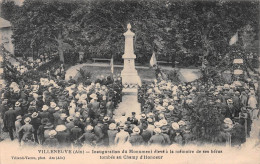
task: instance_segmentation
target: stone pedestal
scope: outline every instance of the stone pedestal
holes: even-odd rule
[[[125,84],[134,84],[141,85],[141,81],[137,71],[135,68],[135,61],[136,55],[134,54],[133,43],[133,38],[135,34],[129,29],[131,29],[131,25],[129,23],[127,26],[128,30],[124,33],[125,39],[125,49],[124,54],[122,57],[124,60],[124,67],[121,73],[122,79],[122,83]]]

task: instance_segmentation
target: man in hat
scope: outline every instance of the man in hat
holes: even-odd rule
[[[227,102],[226,110],[225,117],[231,118],[231,120],[234,116],[235,112],[235,108],[234,108],[232,99],[228,99]]]
[[[25,125],[24,125],[20,128],[18,132],[24,135],[21,136],[23,137],[19,139],[19,142],[22,141],[22,144],[27,142],[30,141],[34,141],[33,135],[34,129],[32,125],[30,124],[31,120],[31,118],[29,117],[25,118],[24,121]]]
[[[104,95],[103,94],[102,99],[100,103],[100,106],[101,114],[102,112],[105,116],[107,111],[106,109],[107,99],[106,95]]]
[[[127,121],[126,120],[125,125],[124,131],[128,132],[130,135],[132,132],[132,130],[134,125],[132,124],[130,123],[132,122]]]
[[[96,145],[97,136],[93,133],[92,134],[93,128],[93,126],[89,125],[85,128],[86,132],[77,140],[84,142],[85,145],[92,146]]]
[[[62,147],[66,147],[70,146],[71,143],[69,131],[68,131],[66,126],[61,124],[62,125],[57,125],[55,129],[57,132],[57,133],[56,137],[59,142],[59,145]]]
[[[130,123],[136,125],[137,126],[138,125],[138,121],[136,117],[136,113],[134,112],[132,112],[132,116],[127,118],[127,122],[128,121],[132,122]]]
[[[9,133],[10,139],[13,140],[14,140],[13,132],[15,129],[16,114],[14,110],[13,111],[13,107],[10,107],[8,111],[5,112],[4,117],[4,124],[7,129]]]
[[[104,140],[106,135],[105,134],[105,129],[103,132],[103,126],[102,121],[99,120],[97,124],[94,128],[94,133],[97,137],[97,141],[96,139],[97,142],[96,142],[98,146],[100,146],[104,144]]]
[[[39,113],[35,112],[31,115],[31,125],[33,126],[34,130],[34,136],[35,142],[39,143],[38,140],[37,132],[39,127],[41,124],[41,120],[38,116],[38,114]]]
[[[50,113],[48,111],[49,107],[47,105],[43,105],[42,110],[42,112],[39,112],[39,116],[41,119],[46,118],[48,118],[49,120],[50,116]]]
[[[134,127],[136,128],[133,128],[133,132],[130,136],[129,141],[130,142],[132,146],[138,146],[142,145],[144,141],[143,140],[142,136],[140,134],[140,129],[138,127]]]
[[[142,137],[145,145],[147,145],[149,140],[150,140],[151,137],[153,133],[153,129],[151,130],[148,129],[148,124],[143,124],[143,130],[141,134]]]
[[[122,112],[121,115],[120,119],[119,117],[117,121],[116,119],[116,122],[125,123],[127,121],[126,112]]]
[[[41,119],[41,124],[38,128],[37,132],[37,136],[39,144],[41,144],[42,146],[44,139],[44,132],[45,128],[44,130],[45,125],[49,122],[49,119],[47,118],[43,118],[45,119]]]
[[[70,117],[67,117],[65,124],[68,129],[70,130],[75,126],[74,123],[74,118],[72,116],[68,116]]]
[[[3,118],[6,111],[8,111],[9,107],[8,109],[8,99],[4,99],[1,104],[0,106],[1,118]]]
[[[166,126],[162,126],[161,129],[162,134],[161,132],[161,134],[164,138],[165,142],[164,141],[164,145],[170,145],[171,143],[170,138],[168,134],[168,128]]]
[[[70,85],[75,84],[76,84],[76,80],[73,79],[72,76],[69,76],[69,78],[68,82]]]
[[[192,141],[193,137],[193,136],[190,130],[190,127],[191,126],[187,125],[186,124],[185,129],[183,132],[182,137],[183,135],[184,144],[186,145],[190,143]]]
[[[22,117],[23,116],[19,115],[16,117],[15,126],[16,137],[19,138],[19,132],[18,132],[21,127],[22,127],[22,122],[21,124],[22,118]]]
[[[55,109],[55,113],[53,113],[53,124],[56,125],[57,125],[58,121],[59,120],[62,113],[62,112],[59,107],[56,107]]]
[[[16,115],[17,116],[22,114],[22,110],[20,106],[21,104],[18,100],[15,104],[15,108],[14,108]]]
[[[59,146],[59,142],[58,141],[55,137],[57,133],[55,130],[51,130],[49,133],[49,138],[46,139],[43,145],[43,146],[48,147],[57,148]]]
[[[116,124],[115,123],[111,123],[109,126],[109,130],[107,131],[108,135],[109,142],[109,146],[114,146],[115,144],[115,139],[116,135],[118,132],[116,128]]]
[[[92,101],[93,102],[89,103],[88,108],[93,112],[93,116],[91,117],[97,118],[99,118],[97,117],[101,114],[100,107],[100,103],[96,100],[98,99],[96,95],[94,97],[93,95]]]
[[[114,104],[112,100],[112,96],[111,98],[109,95],[108,100],[106,104],[106,111],[107,109],[106,114],[107,116],[112,117],[113,116],[114,108]]]
[[[154,131],[155,134],[152,136],[148,142],[149,145],[157,145],[161,146],[164,145],[165,141],[164,137],[161,135],[161,129],[159,128],[155,128]]]
[[[183,138],[180,133],[180,129],[178,130],[176,130],[176,136],[174,138],[174,142],[179,145],[183,145]]]
[[[176,136],[176,133],[179,129],[179,124],[177,122],[173,122],[169,131],[169,135],[171,142],[172,143],[173,143]]]
[[[70,130],[71,132],[70,137],[71,141],[73,144],[73,145],[77,147],[78,145],[79,147],[79,143],[77,141],[80,136],[82,136],[83,133],[81,128],[79,126],[80,122],[79,124],[79,121],[77,121],[74,123],[74,127]]]
[[[0,106],[1,118],[3,119],[4,123],[4,124],[3,128],[2,129],[0,128],[0,133],[1,135],[1,130],[4,129],[2,130],[6,132],[8,131],[6,125],[5,127],[4,115],[7,110],[8,112],[9,107],[8,106],[8,99],[4,99],[1,104]],[[1,140],[1,136],[0,138]]]
[[[240,145],[244,143],[245,141],[246,143],[246,138],[245,127],[240,124],[240,119],[237,117],[236,117],[233,119],[234,123],[233,127],[231,131],[231,145],[234,146],[242,146]]]
[[[52,123],[49,122],[48,121],[44,127],[44,133],[43,131],[44,135],[43,144],[44,142],[48,137],[49,139],[49,132],[54,129],[54,127]]]
[[[27,100],[25,99],[23,99],[21,103],[22,115],[24,115],[26,113],[29,106],[29,104]]]
[[[57,121],[57,125],[65,125],[67,116],[65,113],[61,113],[60,116],[60,117]]]
[[[247,107],[242,107],[241,110],[240,114],[239,112],[240,124],[243,125],[245,127],[246,125],[247,132],[247,136],[250,136],[251,127],[252,123],[251,114],[250,116],[249,110],[251,110],[250,107],[246,108]]]
[[[130,137],[128,132],[124,131],[125,127],[125,124],[124,123],[120,123],[119,128],[120,131],[116,134],[115,140],[115,144],[118,145],[127,145],[129,142],[129,137]]]

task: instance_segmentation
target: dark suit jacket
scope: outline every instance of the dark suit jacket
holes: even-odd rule
[[[11,111],[9,108],[9,110],[5,112],[4,117],[4,123],[6,127],[15,127],[16,115],[15,111],[12,109]]]

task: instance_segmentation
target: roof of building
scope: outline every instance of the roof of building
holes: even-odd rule
[[[11,27],[11,23],[8,21],[0,17],[0,28],[9,27]]]

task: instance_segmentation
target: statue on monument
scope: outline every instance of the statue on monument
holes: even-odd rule
[[[128,29],[124,34],[125,38],[125,49],[124,54],[122,57],[124,60],[124,66],[122,71],[121,73],[123,86],[125,84],[135,85],[137,85],[141,86],[141,80],[136,69],[135,68],[135,60],[136,56],[134,53],[133,37],[136,35],[131,31],[131,27],[130,22],[127,26],[127,30]]]

